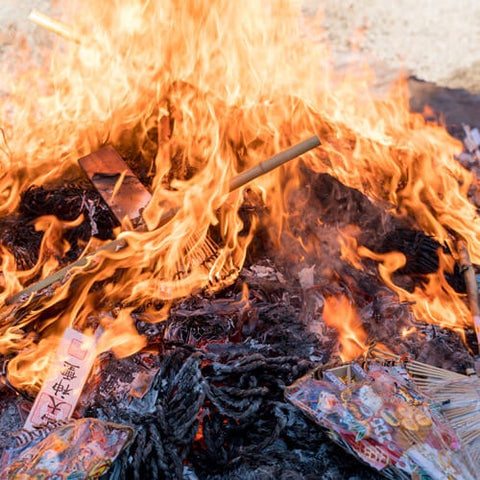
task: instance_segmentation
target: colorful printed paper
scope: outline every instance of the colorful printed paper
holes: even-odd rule
[[[357,363],[323,372],[316,371],[298,381],[286,390],[286,398],[307,413],[318,423],[329,430],[332,438],[351,453],[378,470],[392,476],[409,474],[439,480],[458,479],[475,480],[475,470],[471,461],[465,453],[454,431],[445,419],[432,411],[428,400],[418,392],[404,368],[399,366],[387,366],[371,361],[363,370]]]
[[[2,457],[0,480],[42,480],[46,479],[69,480],[97,479],[106,472],[117,456],[129,443],[133,437],[133,429],[126,426],[105,422],[92,418],[86,418],[78,420],[71,420],[55,428],[44,438],[36,438],[32,435],[32,441],[16,446],[4,453]]]

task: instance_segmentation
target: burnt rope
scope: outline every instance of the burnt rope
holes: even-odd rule
[[[285,384],[304,373],[311,364],[296,357],[267,357],[261,354],[240,352],[224,364],[217,357],[181,348],[176,348],[166,355],[152,387],[158,391],[158,399],[153,413],[133,418],[137,428],[136,437],[132,445],[117,461],[109,478],[117,480],[134,478],[169,479],[182,478],[183,465],[194,444],[197,457],[220,468],[231,468],[232,462],[241,463],[246,456],[255,454],[274,442],[288,423],[288,414],[284,412],[283,389]],[[199,423],[202,418],[202,438],[194,442]]]
[[[285,305],[259,306],[259,315],[254,332],[249,331],[239,342],[228,342],[229,332],[221,330],[212,342],[203,343],[196,334],[190,345],[181,342],[191,336],[176,330],[188,330],[188,320],[182,313],[194,306],[204,314],[205,325],[209,325],[206,302],[191,297],[180,309],[172,310],[174,332],[170,332],[172,342],[160,344],[160,367],[152,387],[158,394],[146,413],[132,413],[127,404],[113,400],[107,394],[102,401],[102,411],[111,419],[120,417],[120,422],[133,424],[137,433],[132,445],[118,458],[105,478],[116,480],[145,479],[232,480],[335,478],[345,479],[353,476],[376,479],[380,477],[353,459],[345,460],[345,454],[328,441],[322,430],[298,409],[284,400],[284,388],[314,367],[314,361],[309,357],[319,358],[326,346],[306,331],[294,309]],[[202,331],[198,325],[198,335],[212,336],[207,327]],[[230,319],[231,312],[222,305],[222,313]],[[189,318],[196,327],[196,315]],[[112,410],[105,409],[110,399]]]
[[[131,446],[115,463],[113,470],[107,478],[118,480],[162,479],[171,480],[182,478],[183,463],[192,444],[198,428],[198,414],[205,398],[204,383],[200,369],[201,357],[199,353],[193,353],[189,350],[178,348],[166,355],[152,387],[158,391],[158,398],[153,412],[148,414],[131,418],[125,415],[124,421],[133,421],[136,428],[136,436]]]
[[[313,358],[318,359],[327,347],[307,331],[295,310],[282,304],[259,306],[259,314],[254,331],[250,331],[238,342],[229,342],[229,332],[222,329],[205,345],[198,336],[205,335],[210,339],[208,301],[194,298],[187,299],[178,309],[172,311],[173,330],[169,343],[160,342],[160,367],[152,387],[158,394],[147,414],[132,413],[124,402],[116,402],[105,395],[101,409],[110,419],[120,417],[120,422],[132,423],[138,433],[131,446],[118,458],[105,478],[110,480],[151,479],[218,480],[262,480],[326,478],[346,479],[350,477],[379,479],[379,475],[351,458],[346,461],[344,452],[330,442],[320,427],[284,399],[284,389],[315,366]],[[215,318],[225,315],[230,320],[233,313],[222,304],[222,314],[215,308]],[[198,330],[193,340],[185,331],[189,331],[188,318]],[[197,316],[203,315],[206,327],[202,330],[197,323]],[[194,308],[197,314],[187,318],[184,312]],[[105,409],[110,399],[113,407],[109,412]],[[191,345],[182,343],[190,337]]]

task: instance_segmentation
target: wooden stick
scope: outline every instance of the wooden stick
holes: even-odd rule
[[[9,305],[25,303],[32,295],[58,282],[63,282],[71,270],[75,268],[86,268],[94,259],[95,255],[101,252],[113,252],[125,247],[127,245],[125,239],[116,239],[100,247],[93,253],[87,256],[81,258],[57,271],[45,278],[31,285],[20,292],[6,299],[5,304]]]
[[[80,37],[74,32],[73,28],[66,24],[50,17],[34,9],[30,13],[28,18],[34,23],[68,40],[72,41],[76,43],[81,43]]]
[[[469,378],[465,375],[454,372],[445,369],[409,359],[404,359],[398,355],[390,352],[386,352],[378,348],[374,347],[368,352],[382,359],[391,360],[401,363],[404,365],[408,372],[414,376],[415,382],[419,381],[422,382],[422,378],[418,379],[418,376],[425,377],[428,379],[428,383],[434,382],[438,380],[460,380]]]
[[[269,159],[236,176],[230,183],[230,192],[235,190],[255,179],[263,175],[289,161],[303,154],[316,147],[320,146],[321,142],[317,136],[313,136],[275,155]]]
[[[73,268],[86,268],[94,261],[97,254],[103,252],[113,252],[123,248],[128,244],[123,238],[114,240],[104,245],[91,254],[83,257],[41,280],[31,285],[20,292],[10,297],[6,301],[6,305],[21,304],[27,302],[31,296],[52,285],[58,282],[63,283]],[[322,144],[317,136],[314,136],[270,158],[233,178],[229,185],[229,191],[231,192],[243,186],[249,182],[290,161],[312,149]],[[169,222],[180,208],[171,210],[162,216],[160,223],[160,227]]]
[[[480,349],[480,308],[478,290],[476,279],[475,271],[470,259],[466,241],[462,239],[457,241],[457,248],[460,264],[462,268],[467,290],[467,294],[470,310],[477,339],[479,351]]]

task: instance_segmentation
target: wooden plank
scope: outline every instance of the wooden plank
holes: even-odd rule
[[[128,166],[115,149],[112,146],[108,145],[99,150],[79,159],[79,164],[119,221],[122,221],[126,216],[136,225],[141,219],[141,215],[143,210],[151,200],[152,196]]]

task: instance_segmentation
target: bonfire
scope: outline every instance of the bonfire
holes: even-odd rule
[[[65,473],[73,459],[85,458],[83,478],[97,478],[116,459],[104,478],[321,478],[323,474],[345,479],[356,471],[375,479],[377,473],[338,452],[320,427],[284,399],[284,389],[321,364],[338,364],[367,355],[373,344],[392,355],[406,355],[462,374],[473,365],[477,349],[475,300],[469,302],[463,272],[470,265],[470,294],[472,266],[480,263],[480,221],[472,193],[477,179],[457,159],[464,146],[442,126],[410,111],[406,79],[399,78],[386,94],[373,92],[374,74],[366,65],[352,64],[350,73],[336,74],[328,46],[318,40],[319,19],[301,12],[296,3],[282,0],[208,1],[81,0],[55,12],[57,22],[34,12],[33,19],[51,30],[52,44],[46,51],[23,52],[3,66],[0,105],[0,359],[4,364],[0,397],[0,432],[24,432],[0,441],[5,452],[16,442],[17,462],[27,442],[46,440],[58,454],[56,467],[32,463],[15,478],[32,478],[32,474]],[[95,168],[82,169],[82,160],[108,147],[126,164],[111,173],[110,203],[105,201]],[[319,138],[297,159],[233,187],[231,180],[306,139]],[[66,400],[71,391],[59,387],[58,375],[71,380],[82,369],[83,380],[71,385],[78,399],[71,409],[52,407],[47,394],[41,415],[32,424],[32,402],[55,384],[57,399]],[[122,197],[122,185],[128,176],[148,195],[138,205]],[[131,209],[123,215],[112,205],[114,197]],[[79,350],[64,350],[67,339]],[[76,371],[75,357],[86,362]]]

